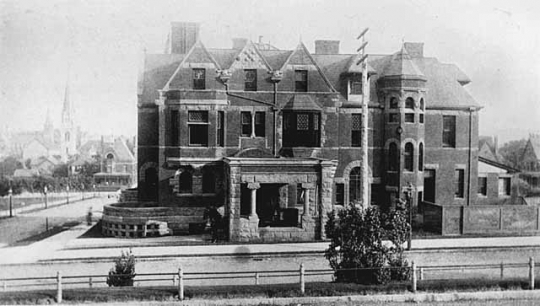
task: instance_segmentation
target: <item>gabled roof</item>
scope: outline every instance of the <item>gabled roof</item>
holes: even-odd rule
[[[259,52],[266,58],[267,63],[272,67],[272,70],[279,70],[284,64],[290,56],[294,51],[290,50],[264,50]]]
[[[197,40],[179,64],[174,72],[166,83],[162,89],[168,90],[171,83],[176,77],[181,68],[184,64],[193,62],[196,63],[200,63],[206,61],[214,64],[216,69],[221,69],[220,65],[217,62],[208,51],[201,41]]]
[[[495,161],[479,156],[478,158],[479,162],[482,162],[492,166],[495,167],[502,169],[511,173],[515,173],[519,172],[519,169],[514,168],[496,161]]]
[[[322,107],[316,103],[312,95],[306,94],[294,94],[291,98],[285,105],[282,109],[285,110],[293,110],[297,111],[301,110],[306,111],[321,111]]]
[[[531,134],[528,141],[530,144],[531,148],[536,156],[536,158],[540,160],[540,135],[532,134]]]
[[[256,45],[252,41],[248,41],[239,51],[235,56],[233,60],[229,66],[221,67],[224,69],[230,69],[235,63],[240,61],[244,59],[251,62],[256,64],[256,58],[259,58],[262,65],[268,70],[272,70],[272,68],[266,60],[264,56],[261,54]]]
[[[142,94],[140,98],[142,102],[152,102],[159,97],[158,90],[163,89],[167,82],[175,71],[184,58],[186,54],[146,54],[144,66],[144,70],[143,79],[141,83],[142,88],[138,91]]]
[[[134,162],[135,159],[132,153],[127,146],[125,142],[122,138],[116,138],[113,143],[104,143],[103,152],[103,158],[106,158],[107,154],[112,153],[114,156],[115,161],[128,162]]]

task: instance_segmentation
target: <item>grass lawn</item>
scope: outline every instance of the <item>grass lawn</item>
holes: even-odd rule
[[[342,283],[319,283],[306,283],[306,295],[299,293],[298,284],[225,286],[185,287],[185,299],[212,300],[234,298],[265,298],[315,296],[371,295],[380,294],[397,294],[408,293],[410,288],[410,282],[395,282],[384,285],[362,285]],[[87,303],[91,302],[100,303],[120,301],[168,301],[177,299],[177,288],[172,286],[150,287],[90,288],[80,289],[63,289],[63,300],[67,303]],[[464,291],[494,291],[527,289],[528,285],[523,279],[494,280],[476,279],[468,280],[442,280],[418,281],[418,292],[430,292],[434,293]],[[53,303],[56,295],[56,290],[35,290],[20,292],[0,292],[0,304],[44,304]]]

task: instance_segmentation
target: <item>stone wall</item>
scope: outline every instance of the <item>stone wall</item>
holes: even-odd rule
[[[173,234],[184,233],[188,231],[190,223],[203,223],[204,221],[202,217],[205,209],[201,207],[159,207],[154,203],[146,203],[130,202],[128,203],[114,204],[104,206],[102,221],[102,232],[104,235],[130,238],[143,237],[137,234],[151,221],[166,222],[169,229],[171,229]]]

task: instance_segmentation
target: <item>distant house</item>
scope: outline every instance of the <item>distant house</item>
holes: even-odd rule
[[[13,178],[31,178],[35,176],[39,176],[40,174],[38,170],[36,169],[18,169],[14,171]]]
[[[519,196],[517,189],[513,188],[513,183],[519,170],[498,162],[479,156],[478,171],[478,177],[477,204],[486,204],[490,205],[497,204],[517,204],[516,198]]]
[[[98,189],[111,191],[131,187],[136,181],[136,160],[134,155],[128,147],[125,140],[122,138],[117,138],[112,142],[106,142],[102,141],[99,148],[100,164],[101,172],[94,174],[94,180]]]
[[[505,164],[504,158],[499,154],[498,149],[498,139],[495,135],[494,137],[488,136],[479,136],[478,144],[478,156],[489,160],[499,162],[497,163]]]
[[[60,164],[60,159],[56,157],[48,157],[42,156],[32,160],[31,164],[31,168],[37,170],[38,170],[41,175],[52,175],[53,171],[56,166]]]
[[[540,134],[531,134],[526,144],[521,157],[522,173],[521,171],[520,177],[528,183],[531,187],[536,188],[540,188]]]

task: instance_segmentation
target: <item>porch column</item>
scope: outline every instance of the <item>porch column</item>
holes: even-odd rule
[[[251,190],[251,207],[250,218],[258,218],[256,211],[256,197],[257,189],[261,188],[259,183],[248,183],[248,184],[247,188]]]
[[[304,190],[304,199],[303,216],[308,216],[310,215],[309,208],[310,199],[312,192],[311,192],[315,187],[316,186],[312,183],[304,183],[303,182],[302,187]]]

